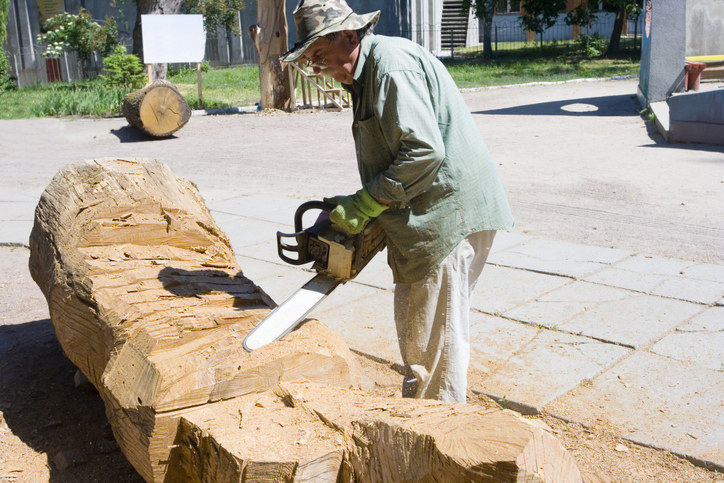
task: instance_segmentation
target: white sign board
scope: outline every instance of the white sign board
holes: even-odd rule
[[[203,27],[203,15],[141,15],[144,58],[144,64],[162,63],[183,63],[202,62],[204,58],[206,37]]]

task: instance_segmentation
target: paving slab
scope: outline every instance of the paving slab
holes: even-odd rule
[[[394,290],[394,285],[392,272],[387,262],[387,250],[385,249],[373,257],[369,264],[352,280],[357,283],[372,286],[387,290]]]
[[[677,328],[677,330],[684,332],[691,331],[700,331],[709,332],[724,331],[724,307],[717,307],[719,306],[709,308],[693,318],[687,323]]]
[[[613,266],[583,277],[584,280],[648,293],[663,282],[668,277],[675,277],[680,276],[681,272],[692,265],[691,261],[635,254],[617,263]]]
[[[720,282],[680,277],[682,278],[671,278],[664,281],[652,290],[652,293],[664,297],[670,297],[705,304],[713,304],[718,302],[724,295],[724,280]]]
[[[544,274],[537,272],[487,264],[484,269],[473,293],[472,300],[472,308],[476,310],[490,314],[499,314],[531,301],[535,300],[551,291],[573,282],[571,278]]]
[[[2,256],[0,256],[0,294],[0,325],[11,324],[20,324],[49,318],[48,306],[44,295],[32,279],[29,272],[28,267],[30,252],[27,248],[19,246],[17,247],[4,247],[0,248]]]
[[[495,236],[493,244],[491,248],[491,254],[499,252],[524,243],[529,242],[532,238],[526,235],[509,231],[498,231]]]
[[[496,370],[477,387],[473,388],[498,399],[503,399],[513,402],[513,408],[527,412],[538,412],[545,405],[578,386],[582,381],[592,379],[619,360],[631,353],[630,349],[615,345],[600,342],[587,338],[550,330],[541,330],[528,344]],[[530,411],[525,410],[526,405]]]
[[[724,402],[724,372],[705,368],[644,351],[637,351],[596,378],[589,384],[580,387],[546,406],[547,410],[555,414],[593,426],[601,422],[612,425],[618,434],[638,443],[668,450],[702,462],[710,462],[719,468],[724,468]]]
[[[483,376],[487,376],[506,364],[508,360],[529,344],[539,333],[541,329],[529,325],[511,321],[500,317],[479,313],[472,313],[470,320],[471,371],[479,373],[474,375],[473,379],[479,379]]]
[[[635,255],[618,263],[613,266],[583,277],[584,280],[677,299],[706,304],[715,303],[724,296],[724,267],[710,264],[697,264],[690,261],[669,258]]]
[[[491,254],[489,259],[491,263],[545,273],[580,278],[602,269],[629,256],[629,251],[563,242],[538,239],[533,240]]]
[[[621,300],[604,301],[576,316],[570,321],[560,324],[559,328],[567,332],[583,335],[608,342],[635,348],[645,347],[657,340],[671,329],[683,323],[702,310],[702,306],[697,304],[632,292],[629,292],[626,298]]]
[[[351,282],[335,290],[317,309],[309,315],[341,334],[351,349],[390,363],[400,363],[401,359],[397,338],[393,312],[393,294],[389,291],[371,288]]]
[[[28,246],[29,242],[29,237],[32,230],[33,222],[32,220],[15,221],[0,221],[0,245],[17,245]],[[0,204],[0,210],[4,207]]]
[[[261,194],[254,194],[252,195],[241,195],[236,197],[208,202],[208,206],[210,210],[238,215],[250,218],[256,218],[280,224],[294,226],[294,215],[297,209],[305,200],[294,198]],[[318,213],[317,209],[313,212]]]
[[[288,225],[284,225],[268,221],[215,211],[212,211],[212,216],[219,227],[229,238],[235,253],[249,255],[253,256],[254,254],[247,251],[247,247],[261,243],[265,243],[276,248],[276,234],[278,230],[284,230],[290,228]]]
[[[724,371],[724,308],[718,307],[713,307],[707,309],[687,323],[680,326],[674,331],[666,336],[651,347],[651,352],[683,362],[689,363],[712,370]]]
[[[585,282],[579,281],[566,285],[542,296],[531,302],[507,311],[503,314],[507,317],[524,322],[542,325],[548,327],[558,327],[586,311],[594,308],[605,302],[621,301],[631,296],[632,292],[613,287]]]

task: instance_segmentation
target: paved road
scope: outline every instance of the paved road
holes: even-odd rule
[[[721,147],[694,145],[667,145],[642,122],[634,95],[636,80],[489,89],[464,94],[498,164],[517,219],[515,229],[499,235],[475,297],[472,331],[474,345],[470,385],[524,412],[548,411],[589,425],[604,420],[625,437],[644,444],[668,449],[724,471],[724,221],[724,153]],[[292,213],[299,201],[358,189],[348,112],[335,113],[255,114],[195,117],[172,139],[150,140],[139,135],[122,120],[56,120],[0,121],[0,243],[26,243],[38,196],[61,165],[83,159],[107,157],[155,157],[168,164],[177,175],[195,181],[218,223],[229,234],[243,270],[279,301],[312,275],[308,271],[280,264],[275,253],[274,231],[289,228]],[[380,256],[354,281],[337,290],[313,315],[342,333],[352,348],[394,363],[399,359],[391,314],[391,275]],[[22,250],[0,250],[4,277],[0,309],[0,324],[22,324],[47,317],[43,301],[22,267],[28,254]]]

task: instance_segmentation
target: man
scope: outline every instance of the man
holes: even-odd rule
[[[379,19],[379,11],[359,16],[342,0],[301,0],[294,12],[299,42],[279,60],[287,63],[303,57],[315,72],[333,77],[352,93],[354,115],[352,128],[363,189],[352,195],[333,199],[338,205],[330,215],[331,221],[349,234],[359,233],[370,219],[376,216],[386,232],[389,263],[395,280],[394,313],[404,369],[402,396],[430,398],[451,402],[466,402],[468,358],[470,297],[488,255],[496,230],[512,228],[513,218],[502,186],[481,135],[455,84],[444,66],[425,49],[406,39],[373,35],[370,29]]]

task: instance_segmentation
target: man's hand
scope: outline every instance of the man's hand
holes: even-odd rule
[[[376,200],[363,188],[353,195],[330,198],[325,198],[324,201],[337,205],[335,209],[330,212],[330,220],[348,235],[354,235],[360,233],[371,219],[380,215],[388,207]]]

